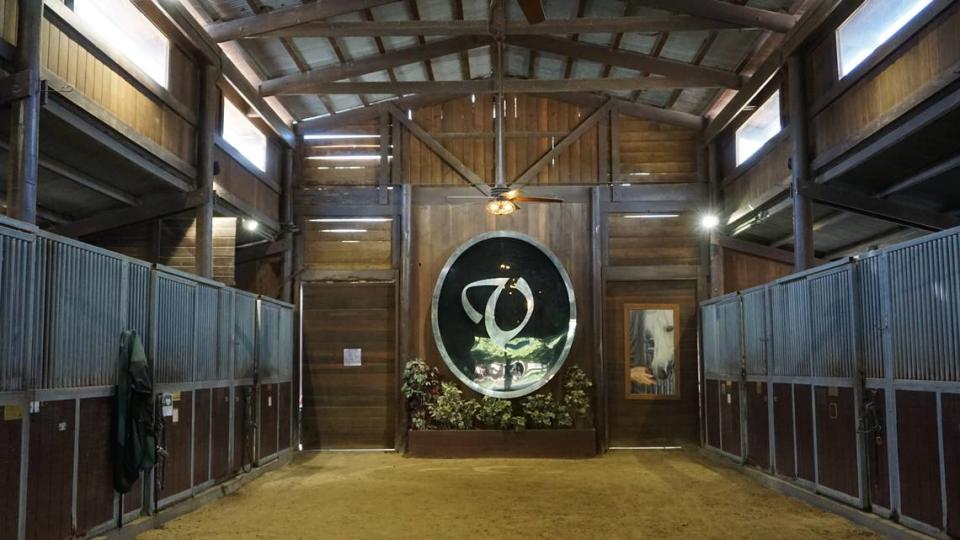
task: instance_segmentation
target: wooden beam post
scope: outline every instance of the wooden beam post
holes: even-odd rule
[[[385,110],[381,110],[379,121],[379,132],[380,158],[377,178],[378,200],[379,204],[387,204],[388,200],[388,193],[387,189],[389,181],[390,171],[390,161],[389,157],[390,153],[390,114]]]
[[[716,141],[709,143],[707,147],[707,174],[709,201],[709,210],[719,216],[719,185],[720,181],[719,158],[719,152]],[[715,297],[723,294],[723,248],[715,240],[714,235],[711,235],[709,243],[709,297]]]
[[[801,186],[808,182],[810,177],[810,166],[804,82],[805,83],[803,59],[798,55],[793,55],[788,60],[788,78],[789,124],[791,132],[792,146],[791,166],[792,176],[791,192],[793,198],[794,270],[798,272],[810,268],[814,263],[813,226],[811,202],[801,191]]]
[[[294,232],[293,195],[295,182],[295,163],[297,159],[295,149],[286,148],[283,152],[283,168],[280,215],[281,229],[281,241],[285,243],[285,248],[282,253],[282,273],[283,285],[281,295],[283,301],[293,304],[295,300],[293,296],[294,253],[293,230]]]
[[[610,123],[609,127],[610,147],[610,179],[612,183],[619,183],[621,179],[620,144],[620,111],[619,102],[615,102],[610,111]]]
[[[37,185],[39,157],[39,122],[40,104],[39,87],[40,63],[40,40],[43,3],[36,0],[18,0],[18,44],[14,60],[14,68],[19,71],[27,71],[30,82],[28,95],[13,102],[10,124],[10,152],[7,171],[7,215],[29,223],[37,223]]]
[[[209,278],[213,278],[213,224],[214,202],[213,192],[214,174],[214,148],[219,108],[217,85],[220,73],[213,64],[203,66],[201,86],[202,98],[200,105],[201,109],[200,125],[198,131],[197,189],[201,194],[202,201],[196,210],[196,229],[195,268],[198,275]]]

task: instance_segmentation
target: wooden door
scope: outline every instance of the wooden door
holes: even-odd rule
[[[305,283],[303,291],[303,440],[305,449],[355,449],[394,448],[397,398],[396,389],[396,286],[394,282],[338,282],[334,283]]]

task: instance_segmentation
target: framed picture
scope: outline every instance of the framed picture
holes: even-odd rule
[[[624,304],[624,341],[625,387],[627,399],[676,399],[680,398],[679,341],[680,320],[679,315],[679,304]]]

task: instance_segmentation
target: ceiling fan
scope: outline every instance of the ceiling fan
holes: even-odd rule
[[[508,215],[519,209],[518,203],[563,203],[562,199],[557,198],[530,196],[523,195],[522,188],[516,183],[508,187],[505,181],[504,154],[504,123],[503,66],[503,36],[499,34],[496,38],[497,68],[496,72],[497,82],[497,90],[495,103],[496,159],[496,170],[495,183],[487,196],[449,196],[448,199],[487,199],[485,208],[488,213],[496,215]]]

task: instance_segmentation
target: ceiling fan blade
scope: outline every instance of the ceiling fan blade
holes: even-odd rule
[[[509,200],[513,200],[522,195],[522,191],[518,189],[514,189],[503,193],[502,197],[507,199]]]
[[[512,201],[527,202],[552,203],[561,203],[565,202],[562,199],[545,197],[527,196],[519,196],[512,199]]]

